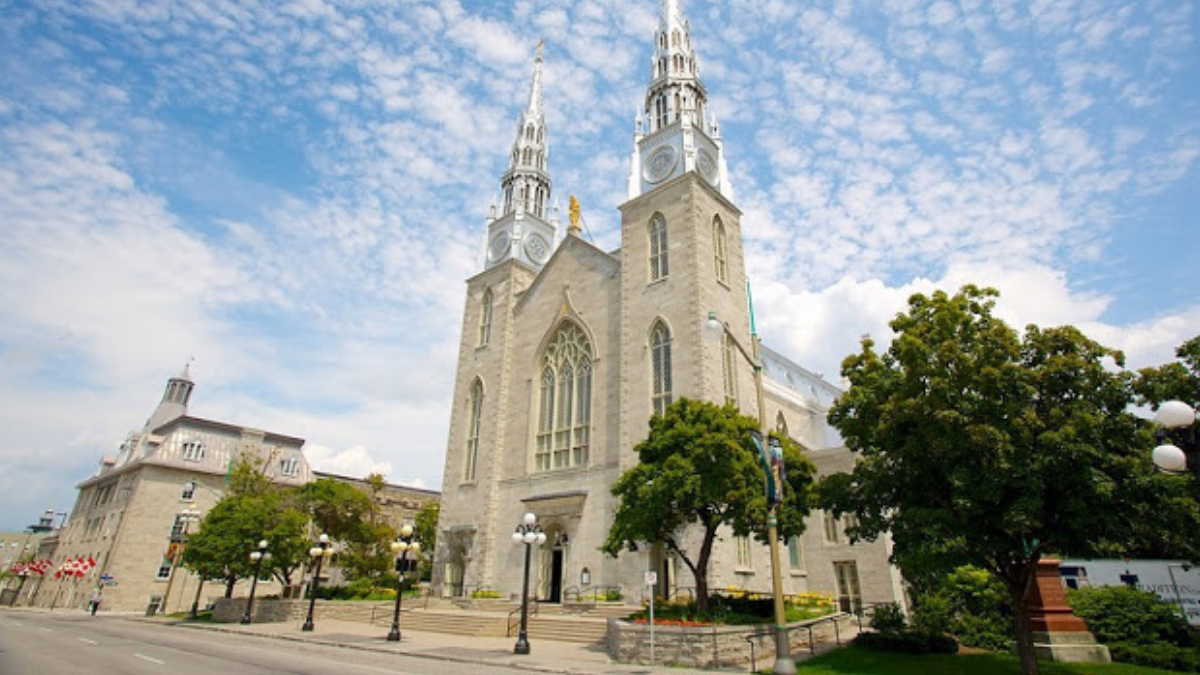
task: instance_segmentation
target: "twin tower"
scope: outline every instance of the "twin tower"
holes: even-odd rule
[[[468,281],[448,443],[434,580],[445,595],[463,595],[482,588],[508,595],[520,592],[522,551],[511,544],[511,534],[526,512],[535,513],[548,535],[533,578],[539,598],[554,602],[582,584],[639,589],[646,569],[656,569],[664,591],[675,581],[674,561],[657,547],[608,559],[599,552],[616,510],[610,487],[638,458],[631,448],[646,436],[649,418],[679,396],[740,403],[747,415],[755,412],[752,373],[723,337],[701,330],[712,311],[749,343],[740,211],[734,206],[719,128],[709,108],[688,24],[676,0],[664,0],[653,46],[651,76],[642,110],[637,115],[626,202],[622,206],[621,247],[604,252],[584,239],[574,216],[561,240],[549,166],[549,144],[542,99],[542,55],[539,47],[529,95],[501,182],[502,200],[493,205],[487,224],[484,269]]]

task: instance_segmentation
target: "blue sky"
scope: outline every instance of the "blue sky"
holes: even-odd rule
[[[316,468],[358,476],[377,470],[395,481],[439,488],[466,278],[480,270],[483,228],[527,94],[536,42],[545,38],[545,99],[555,195],[579,197],[591,236],[602,248],[616,248],[635,114],[644,93],[659,5],[655,0],[461,2],[450,0],[175,0],[0,0],[0,377],[0,529],[22,529],[48,507],[70,509],[76,484],[151,414],[166,380],[194,356],[192,414],[304,437]],[[1001,288],[1001,314],[1015,325],[1071,323],[1128,354],[1130,366],[1159,364],[1200,328],[1194,271],[1200,266],[1200,54],[1194,5],[1176,0],[812,0],[684,0],[712,109],[718,114],[743,223],[761,333],[768,344],[836,382],[839,362],[866,332],[880,340],[908,295],[973,282]]]

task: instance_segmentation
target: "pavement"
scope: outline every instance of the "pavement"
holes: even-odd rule
[[[513,653],[515,638],[467,637],[414,630],[401,623],[401,641],[389,642],[385,639],[389,628],[360,622],[332,620],[317,620],[312,632],[301,631],[299,623],[265,623],[249,625],[183,621],[167,617],[141,618],[148,622],[173,624],[183,628],[251,635],[266,638],[320,644],[348,649],[401,654],[408,656],[461,663],[473,663],[512,668],[519,672],[579,675],[678,675],[685,670],[696,673],[715,672],[731,672],[615,663],[610,660],[602,645],[590,645],[544,640],[531,640],[530,655],[517,655]],[[419,616],[415,614],[410,617],[419,621]]]

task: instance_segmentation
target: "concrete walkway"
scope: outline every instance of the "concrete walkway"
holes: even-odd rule
[[[726,672],[615,663],[611,662],[602,645],[586,645],[544,640],[530,640],[531,654],[518,656],[513,653],[515,638],[466,637],[421,631],[406,627],[403,622],[411,615],[402,616],[400,643],[385,641],[389,627],[349,621],[316,620],[313,632],[302,632],[298,623],[270,623],[246,625],[180,621],[166,618],[144,618],[140,620],[174,625],[182,628],[245,634],[275,639],[307,642],[351,649],[404,654],[410,656],[463,663],[475,663],[509,667],[519,672],[558,673],[573,675],[678,675],[682,672]],[[411,619],[419,621],[419,614],[412,614]]]

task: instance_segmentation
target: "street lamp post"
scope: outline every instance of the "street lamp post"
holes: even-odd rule
[[[1196,478],[1200,482],[1200,449],[1196,439],[1197,417],[1196,412],[1189,404],[1176,400],[1172,400],[1163,403],[1157,410],[1155,421],[1163,427],[1162,431],[1156,434],[1161,442],[1152,452],[1152,460],[1158,468],[1168,473],[1179,474],[1190,470]],[[1172,443],[1173,440],[1179,442],[1182,448]]]
[[[415,539],[412,525],[405,524],[401,528],[396,541],[391,543],[390,548],[397,556],[395,566],[398,578],[397,592],[392,625],[386,640],[396,642],[400,641],[399,619],[403,592],[404,570],[409,552],[413,552],[414,558],[420,553],[421,543]]]
[[[790,652],[790,645],[783,597],[777,515],[778,504],[768,499],[767,528],[770,555],[775,633],[776,659],[772,671],[774,675],[796,675],[796,666]],[[729,339],[752,368],[757,401],[759,428],[764,446],[768,443],[770,433],[765,406],[762,363],[759,348],[760,342],[751,314],[751,350],[747,351],[727,324],[718,319],[715,312],[710,312],[706,324],[706,328]],[[775,487],[781,496],[784,485],[779,485]]]
[[[546,535],[542,529],[536,522],[536,515],[532,513],[526,513],[521,524],[517,526],[512,536],[513,544],[525,546],[520,631],[514,650],[515,654],[526,655],[530,653],[530,646],[527,633],[529,584],[531,549],[534,544],[541,545],[546,541]]]
[[[328,535],[323,533],[318,538],[317,545],[309,549],[309,555],[317,562],[310,586],[310,600],[306,619],[302,627],[302,631],[310,631],[314,629],[313,619],[315,604],[320,577],[322,562],[333,553]]]
[[[172,587],[183,555],[183,547],[186,543],[189,525],[199,520],[199,511],[188,509],[178,513],[179,522],[183,525],[180,533],[171,537],[173,543],[179,543],[171,562],[171,568],[166,588],[163,595],[162,602],[159,608],[159,613],[167,614],[167,605]]]
[[[267,550],[269,543],[265,539],[258,542],[257,550],[250,553],[250,559],[255,562],[255,567],[250,594],[248,600],[245,611],[240,622],[242,624],[250,624],[252,620],[252,610],[256,589],[258,579],[261,573],[261,568],[264,560],[269,559],[271,554]]]

